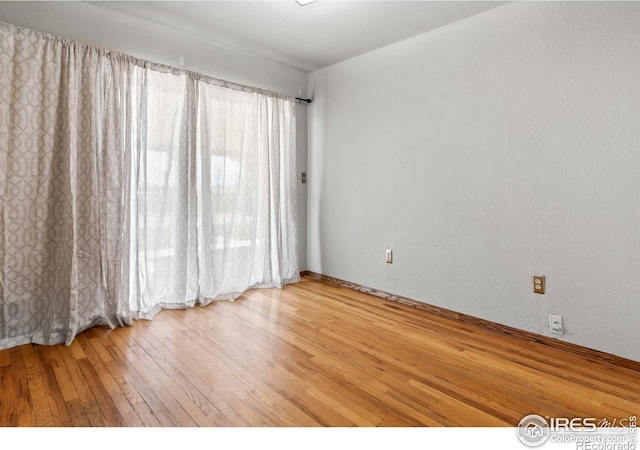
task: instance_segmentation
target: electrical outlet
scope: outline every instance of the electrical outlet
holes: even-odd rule
[[[393,263],[393,259],[392,250],[388,249],[386,251],[386,258],[385,256],[386,263],[391,264]]]
[[[539,294],[545,294],[545,278],[544,276],[532,275],[533,285],[533,292]]]
[[[563,325],[563,320],[561,316],[553,315],[549,315],[549,322],[550,332],[554,334],[562,335],[564,334]]]

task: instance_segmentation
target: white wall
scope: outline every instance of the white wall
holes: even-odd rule
[[[434,31],[309,74],[309,95],[315,99],[309,110],[308,269],[539,334],[548,335],[548,314],[563,315],[566,334],[560,339],[640,361],[640,2],[515,2]],[[532,294],[532,273],[547,276],[547,295]],[[394,249],[394,265],[384,264],[385,248]]]
[[[184,61],[183,68],[221,79],[283,93],[293,96],[306,96],[307,74],[260,58],[255,58],[208,44],[204,42],[186,37],[170,30],[150,25],[134,19],[80,2],[10,2],[0,1],[0,21],[108,48],[141,58],[180,68],[181,56]],[[299,265],[301,270],[306,269],[306,186],[299,183],[298,208]],[[307,118],[305,105],[298,105],[296,109],[297,115],[297,156],[299,172],[306,170],[306,132]]]

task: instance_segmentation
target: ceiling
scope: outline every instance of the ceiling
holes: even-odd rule
[[[432,30],[501,5],[506,2],[464,1],[368,1],[320,0],[301,7],[295,0],[263,1],[236,1],[110,1],[86,2],[94,6],[141,20],[228,49],[252,56],[264,58],[305,72],[309,72]]]

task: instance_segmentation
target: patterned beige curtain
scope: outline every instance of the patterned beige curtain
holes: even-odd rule
[[[27,343],[70,343],[76,334],[94,325],[123,326],[138,318],[150,318],[162,308],[181,308],[220,299],[232,299],[248,288],[278,286],[298,280],[295,204],[295,114],[290,99],[0,23],[0,349]]]
[[[108,57],[97,50],[5,25],[0,33],[0,134],[2,141],[0,156],[0,299],[0,347],[8,347],[30,342],[48,344],[71,341],[76,334],[95,324],[121,325],[125,319],[120,313],[122,303],[123,225],[122,195],[128,167],[122,106],[127,104],[127,63]]]

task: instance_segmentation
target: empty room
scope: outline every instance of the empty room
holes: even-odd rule
[[[635,448],[640,398],[640,2],[331,1],[0,2],[0,426],[14,429],[49,427],[422,428],[506,429],[512,446],[600,442]]]

